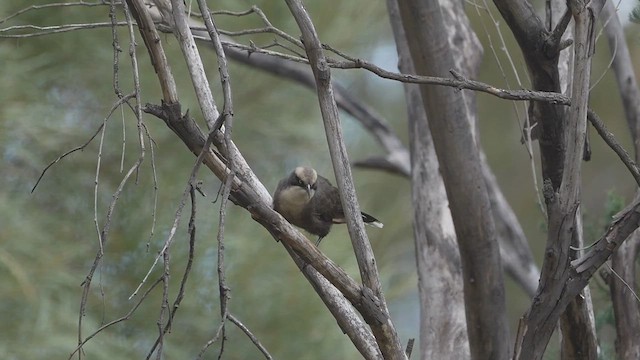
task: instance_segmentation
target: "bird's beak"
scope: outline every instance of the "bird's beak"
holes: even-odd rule
[[[312,189],[310,184],[309,183],[306,187],[306,191],[309,197],[310,200],[314,195],[315,191]]]

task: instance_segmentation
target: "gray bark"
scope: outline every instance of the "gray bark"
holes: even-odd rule
[[[480,148],[483,165],[483,173],[490,195],[504,269],[523,289],[528,294],[533,296],[538,283],[539,269],[535,263],[522,228],[513,210],[505,198]],[[334,95],[339,108],[349,114],[362,125],[376,140],[386,153],[380,156],[372,156],[366,159],[353,161],[352,166],[386,171],[407,177],[411,176],[411,168],[409,152],[384,118],[373,109],[338,84],[334,84]],[[233,60],[293,81],[315,90],[315,80],[308,66],[257,52],[250,52],[223,43],[226,55]],[[191,29],[196,39],[211,45],[206,31]],[[192,18],[190,23],[193,28],[202,27],[202,22]],[[480,52],[474,52],[475,60],[479,61]],[[228,44],[233,43],[232,39],[224,39]],[[163,26],[163,30],[170,30],[169,26]],[[452,18],[453,24],[457,24],[456,19]],[[161,17],[157,16],[157,21],[162,21]]]
[[[597,345],[597,336],[595,326],[595,320],[591,295],[588,285],[576,298],[571,301],[560,318],[561,352],[561,359],[566,360],[585,358],[591,358],[596,355]],[[558,65],[560,86],[564,94],[570,96],[572,87],[572,77],[574,66],[574,49],[570,47],[566,51],[560,51]],[[548,30],[552,31],[563,19],[568,9],[565,0],[555,0],[547,2],[551,4],[547,16]],[[583,229],[581,211],[575,213],[575,231],[571,246],[578,249],[584,247]],[[571,22],[562,36],[563,40],[570,39],[575,28]],[[572,257],[577,257],[580,252],[573,252]],[[565,116],[570,108],[564,108]]]
[[[473,114],[468,104],[454,88],[420,86],[422,101],[425,108],[449,203],[457,237],[462,266],[466,317],[471,357],[475,359],[506,359],[508,355],[508,334],[505,308],[504,287],[498,247],[486,186],[482,178],[482,170],[473,125]],[[400,1],[399,6],[405,32],[412,34],[408,42],[416,73],[445,77],[455,62],[450,43],[443,31],[445,24],[440,5],[436,2]]]
[[[572,268],[570,262],[577,254],[569,248],[578,242],[581,234],[579,215],[581,163],[585,144],[590,62],[593,53],[595,17],[599,10],[593,2],[587,6],[583,2],[569,1],[569,5],[575,24],[574,46],[575,58],[571,87],[571,108],[562,124],[556,124],[555,131],[550,133],[553,142],[545,146],[554,145],[563,162],[553,158],[542,165],[545,178],[545,197],[548,209],[548,237],[540,283],[534,301],[520,325],[514,359],[541,359],[560,315],[572,301],[581,301],[564,290],[563,277],[571,277]],[[593,359],[597,356],[595,341],[589,324],[588,307],[577,304],[570,306],[566,316],[571,320],[569,329],[564,330],[565,335],[571,334],[572,338],[563,340],[563,357]],[[523,52],[530,52],[536,45],[535,34],[520,34],[516,30],[522,31],[529,22],[513,11],[525,9],[515,7],[512,3],[500,2],[504,14],[519,17],[509,25],[519,35]],[[557,47],[552,53],[552,63],[556,62],[559,38],[552,35],[542,39],[545,47]],[[555,75],[550,84],[559,89],[557,66],[551,70]],[[529,60],[530,68],[534,65],[540,66],[550,60],[536,59]],[[541,149],[545,139],[545,131],[552,130],[543,126]],[[564,114],[556,109],[554,113],[562,118]],[[536,34],[546,34],[541,28]],[[541,111],[538,116],[546,113]]]
[[[164,106],[147,105],[145,111],[157,116],[165,121],[167,125],[204,164],[223,182],[230,176],[228,159],[232,159],[236,172],[232,177],[230,199],[236,204],[248,210],[254,219],[264,225],[275,238],[281,241],[294,258],[327,306],[338,319],[338,323],[349,336],[366,359],[379,358],[377,344],[373,343],[371,334],[345,300],[358,310],[363,319],[374,328],[382,328],[382,332],[389,333],[393,332],[386,307],[370,289],[359,285],[278,214],[271,209],[271,197],[252,171],[232,141],[224,142],[222,133],[214,128],[209,137],[205,136],[192,118],[181,113],[174,82],[165,79],[171,79],[171,71],[164,60],[164,52],[147,9],[139,0],[127,0],[136,6],[134,13],[157,74],[168,74],[159,78],[164,96]],[[172,13],[169,1],[158,1],[158,7],[164,19]],[[192,51],[185,56],[197,56]],[[190,37],[184,31],[181,36]],[[215,146],[215,150],[209,147],[211,143]],[[212,103],[213,99],[203,99]],[[309,266],[315,270],[310,272]],[[170,24],[174,22],[167,18]]]
[[[640,359],[640,342],[637,337],[640,332],[640,306],[632,291],[638,292],[636,272],[636,260],[640,252],[640,233],[636,231],[614,252],[611,262],[612,269],[617,275],[610,276],[609,283],[615,317],[616,335],[615,347],[618,358],[622,360]],[[607,1],[602,10],[601,20],[605,26],[604,31],[607,37],[611,53],[614,57],[612,65],[622,102],[625,115],[633,141],[636,163],[640,156],[640,95],[633,66],[621,23],[617,15],[613,2]]]
[[[612,269],[617,274],[610,277],[609,282],[613,305],[615,319],[616,333],[616,337],[615,344],[616,354],[620,360],[629,360],[640,359],[640,343],[639,339],[640,329],[640,305],[636,297],[638,292],[637,280],[634,263],[640,252],[640,233],[636,230],[614,253],[612,257]]]
[[[412,199],[414,210],[413,223],[420,302],[420,359],[466,359],[470,357],[464,309],[462,277],[460,258],[456,243],[456,238],[443,180],[439,172],[439,166],[421,97],[419,86],[411,84],[404,84],[410,139]],[[399,57],[399,69],[404,73],[411,74],[415,73],[396,0],[387,0],[387,6]]]
[[[364,226],[356,195],[351,173],[351,169],[340,125],[340,120],[331,82],[331,72],[329,67],[313,24],[301,1],[297,0],[285,0],[301,31],[304,47],[315,78],[319,102],[327,140],[339,191],[346,217],[346,221],[363,284],[363,290],[372,294],[378,301],[377,305],[384,319],[375,321],[365,318],[375,337],[383,357],[387,359],[407,359],[394,326],[391,320],[382,290],[375,259]]]

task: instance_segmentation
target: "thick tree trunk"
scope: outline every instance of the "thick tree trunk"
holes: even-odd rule
[[[464,308],[461,264],[456,239],[443,181],[439,171],[439,167],[418,85],[405,84],[405,91],[410,139],[412,199],[414,210],[413,222],[420,303],[420,359],[467,359],[470,357]],[[410,74],[415,73],[396,0],[388,0],[387,5],[398,52],[400,72]]]
[[[462,262],[466,315],[471,357],[477,359],[506,359],[508,355],[508,334],[505,308],[504,289],[498,246],[486,186],[483,180],[478,149],[472,125],[473,113],[458,91],[452,88],[421,86],[422,101],[427,113],[429,124],[450,204],[451,213],[458,238],[458,244]],[[440,5],[436,2],[400,1],[399,6],[405,32],[413,35],[408,38],[409,46],[416,72],[424,75],[446,76],[455,62],[444,26]]]

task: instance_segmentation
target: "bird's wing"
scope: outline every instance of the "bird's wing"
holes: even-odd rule
[[[278,184],[274,193],[273,200],[273,208],[277,211],[279,210],[280,206],[280,197],[281,193],[285,186],[287,182],[287,178],[280,180]]]
[[[325,177],[318,176],[316,193],[312,199],[313,201],[314,213],[325,221],[336,223],[345,223],[344,214],[338,189],[331,184]]]

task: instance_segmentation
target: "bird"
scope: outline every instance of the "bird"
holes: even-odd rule
[[[312,234],[319,236],[315,243],[318,247],[320,242],[329,232],[333,224],[342,224],[346,222],[345,216],[338,189],[326,178],[317,174],[316,170],[310,167],[298,166],[286,177],[279,181],[273,196],[273,208],[292,224],[303,229]],[[382,228],[383,224],[376,218],[366,213],[360,212],[364,223],[373,227]]]

